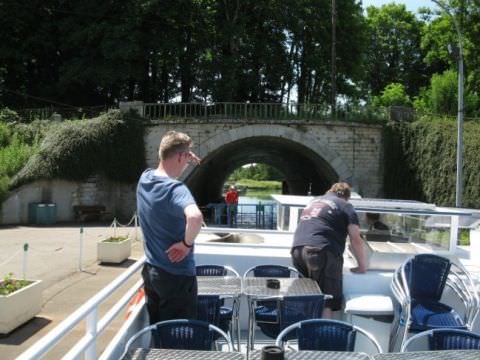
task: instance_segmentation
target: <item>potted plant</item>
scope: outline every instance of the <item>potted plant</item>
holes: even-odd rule
[[[127,259],[131,254],[131,241],[130,237],[126,236],[112,236],[97,243],[97,258],[99,262],[106,263],[120,263]]]
[[[40,311],[43,304],[42,293],[41,280],[23,280],[15,279],[11,272],[0,281],[0,334],[7,334],[19,326],[36,316]]]

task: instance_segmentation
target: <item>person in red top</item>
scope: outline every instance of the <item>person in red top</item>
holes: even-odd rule
[[[228,223],[231,227],[232,226],[236,224],[236,217],[239,194],[235,186],[231,185],[228,192],[226,193],[225,197],[225,201],[227,205],[228,213]]]

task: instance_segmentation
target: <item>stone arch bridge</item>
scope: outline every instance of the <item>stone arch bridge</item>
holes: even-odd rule
[[[172,112],[172,108],[166,109],[157,104],[143,105],[138,109],[146,117],[152,119],[146,130],[146,150],[147,164],[154,168],[158,162],[158,148],[159,140],[166,131],[175,130],[188,133],[194,141],[194,150],[202,159],[201,166],[189,167],[182,178],[192,191],[199,204],[203,205],[216,200],[221,196],[224,182],[236,168],[249,163],[264,163],[274,166],[283,174],[290,194],[306,195],[310,188],[313,195],[322,194],[335,182],[339,180],[347,181],[363,196],[374,197],[382,195],[383,170],[382,165],[382,126],[342,121],[328,121],[324,119],[311,119],[306,116],[299,118],[287,118],[273,109],[262,109],[262,117],[257,107],[254,115],[251,107],[256,104],[237,104],[236,111],[214,111],[203,108],[198,109],[180,108],[187,119],[180,119],[165,115]]]
[[[201,166],[188,168],[182,178],[192,191],[200,206],[217,200],[221,196],[224,182],[236,168],[249,163],[264,163],[272,165],[283,174],[290,194],[305,195],[311,189],[311,194],[323,194],[331,184],[339,180],[348,181],[362,196],[377,197],[382,195],[382,126],[355,122],[355,117],[346,121],[327,121],[328,115],[321,108],[314,105],[254,104],[223,103],[210,105],[196,104],[158,104],[129,103],[121,105],[121,109],[135,108],[148,119],[145,137],[147,165],[155,168],[158,163],[158,147],[160,139],[165,132],[172,129],[188,133],[194,139],[194,151],[203,158]],[[76,182],[57,179],[35,181],[16,190],[4,201],[0,210],[0,224],[28,223],[29,219],[29,203],[46,202],[56,204],[56,221],[75,221],[74,205],[91,206],[102,205],[108,214],[128,220],[136,210],[135,184],[114,183],[97,174],[82,182]]]

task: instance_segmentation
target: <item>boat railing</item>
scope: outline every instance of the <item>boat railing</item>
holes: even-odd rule
[[[104,332],[108,326],[125,307],[143,284],[142,280],[137,281],[114,305],[99,320],[99,308],[101,304],[111,297],[113,293],[123,285],[134,275],[140,270],[145,261],[145,257],[142,257],[108,285],[91,298],[79,308],[17,358],[21,360],[33,359],[37,360],[42,358],[57,344],[65,337],[80,323],[85,320],[86,324],[85,334],[65,355],[62,359],[77,359],[83,354],[85,360],[92,360],[97,358],[97,340],[100,334]]]
[[[86,302],[79,308],[33,345],[20,355],[16,360],[36,360],[41,359],[68,335],[83,321],[87,322],[84,336],[74,344],[62,359],[76,359],[83,355],[85,360],[90,360],[97,359],[97,340],[102,333],[106,330],[109,325],[129,302],[143,285],[143,279],[139,280],[106,312],[104,316],[99,319],[99,307],[130,279],[139,272],[145,261],[145,256],[143,256],[113,281]],[[225,232],[238,233],[242,232],[247,233],[278,233],[278,231],[272,230],[241,229],[229,228],[204,227],[200,232]],[[110,343],[102,354],[100,359],[114,359],[116,349],[111,348],[111,343],[116,344],[122,341],[116,337]],[[119,331],[118,334],[125,337],[126,331]],[[134,319],[134,313],[130,315]]]

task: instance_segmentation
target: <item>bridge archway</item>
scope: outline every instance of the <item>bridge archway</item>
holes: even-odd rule
[[[193,169],[184,175],[184,180],[191,190],[200,206],[216,201],[222,195],[223,185],[233,171],[243,165],[250,163],[264,163],[275,167],[284,175],[290,194],[299,195],[306,195],[311,185],[311,191],[313,195],[323,194],[333,183],[341,179],[350,183],[354,183],[352,173],[339,155],[320,143],[311,135],[300,129],[282,126],[248,125],[216,135],[200,144],[195,144],[196,149],[202,158],[202,165]]]

